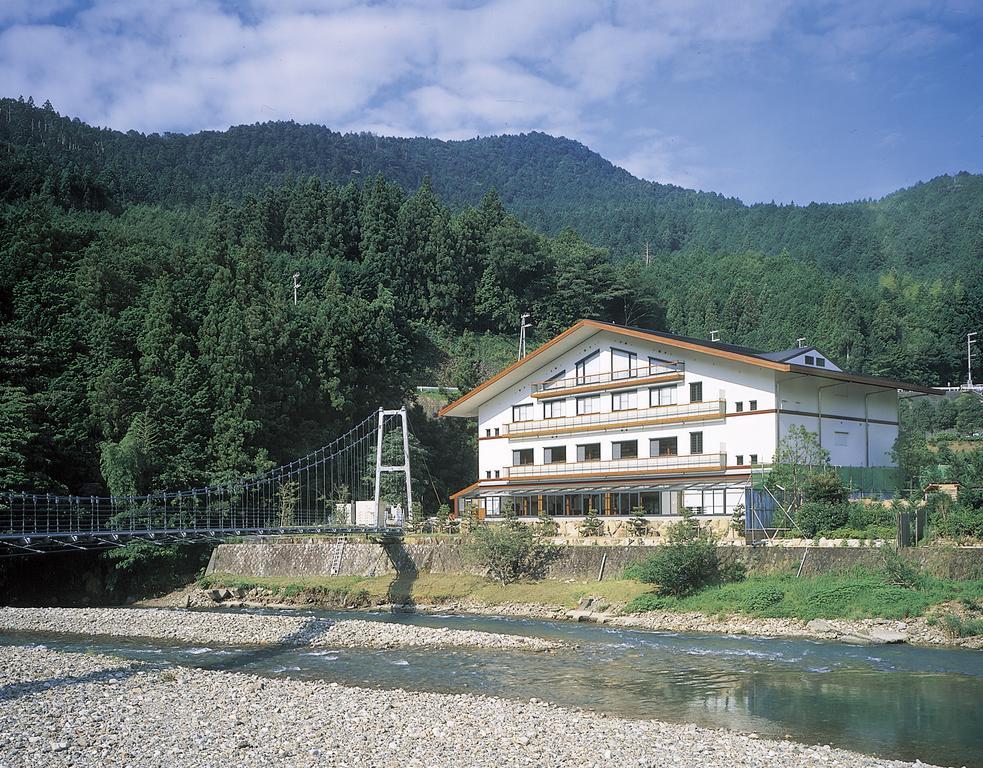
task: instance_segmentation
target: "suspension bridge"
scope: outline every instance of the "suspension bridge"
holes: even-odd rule
[[[400,537],[404,524],[410,522],[412,492],[410,471],[407,415],[404,409],[377,411],[336,440],[292,462],[230,482],[190,489],[124,496],[79,496],[9,490],[0,492],[0,557],[57,551],[111,548],[139,539],[159,544],[253,536],[345,533],[361,533],[387,537]],[[402,507],[389,507],[397,497]]]

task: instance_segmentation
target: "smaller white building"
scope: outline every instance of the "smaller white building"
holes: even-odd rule
[[[768,353],[734,345],[584,319],[441,410],[440,415],[477,419],[479,453],[476,482],[452,496],[456,512],[471,504],[481,517],[497,517],[506,498],[521,516],[582,517],[590,507],[607,517],[626,517],[641,509],[648,516],[674,516],[686,508],[701,516],[729,516],[751,491],[751,475],[772,463],[779,440],[796,424],[816,433],[835,466],[861,491],[887,491],[895,465],[891,453],[898,434],[898,393],[939,394],[929,387],[847,372],[813,346]]]

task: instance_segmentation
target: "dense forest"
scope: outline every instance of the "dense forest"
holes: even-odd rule
[[[964,336],[983,314],[983,176],[944,177],[880,200],[843,205],[746,206],[733,199],[640,181],[574,142],[538,134],[452,142],[338,134],[320,127],[278,122],[186,136],[123,133],[91,127],[26,101],[6,99],[0,110],[0,487],[59,489],[81,494],[181,487],[229,477],[304,454],[379,406],[410,401],[416,385],[471,386],[507,360],[519,312],[532,312],[538,342],[583,316],[657,328],[766,348],[786,348],[802,335],[847,368],[935,384],[965,378]],[[411,419],[428,509],[473,478],[473,439],[466,422],[433,419],[417,406]],[[293,304],[291,274],[300,273],[299,301]],[[649,240],[651,264],[637,256]]]

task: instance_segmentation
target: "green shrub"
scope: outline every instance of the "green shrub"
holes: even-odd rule
[[[858,502],[848,504],[848,518],[846,527],[856,530],[861,531],[871,528],[889,527],[894,529],[896,522],[896,514],[894,510],[881,503],[866,504]]]
[[[577,530],[583,538],[602,536],[604,531],[604,523],[598,516],[596,511],[593,507],[589,507],[586,515],[579,525]]]
[[[968,637],[983,634],[983,619],[963,617],[953,614],[947,614],[942,617],[942,623],[945,630],[951,637]]]
[[[807,479],[803,488],[803,494],[805,501],[833,505],[837,505],[845,503],[848,495],[847,491],[839,477],[835,472],[828,471],[815,474]]]
[[[748,593],[744,598],[742,602],[742,606],[745,611],[749,613],[755,613],[764,611],[780,603],[785,597],[785,591],[775,585],[767,584]]]
[[[657,593],[661,595],[683,596],[698,590],[703,587],[720,581],[720,566],[716,547],[711,541],[695,539],[689,541],[673,543],[663,547],[653,556],[626,569],[626,575],[630,578],[657,585]]]
[[[817,502],[806,502],[795,512],[795,521],[798,528],[806,538],[813,538],[827,533],[846,525],[848,518],[848,510],[846,504],[832,504]]]
[[[558,548],[542,543],[540,535],[530,526],[523,524],[511,525],[507,523],[480,525],[471,530],[465,543],[465,550],[470,557],[488,569],[489,573],[505,585],[524,577],[538,577],[542,575],[546,567],[556,556]]]
[[[885,547],[881,551],[881,568],[886,584],[912,590],[922,589],[926,580],[919,570],[900,554],[895,548]]]
[[[653,593],[646,593],[636,597],[628,603],[625,610],[629,613],[638,613],[656,610],[666,609],[672,606],[675,599]]]
[[[867,584],[857,583],[846,583],[818,589],[806,598],[806,605],[810,612],[816,616],[831,618],[845,615],[846,611],[851,604],[857,601],[868,588]]]
[[[629,531],[633,536],[642,537],[648,532],[649,522],[644,516],[644,508],[637,507],[632,510],[633,516],[629,518],[626,522],[627,527]]]
[[[983,539],[983,508],[975,508],[956,503],[944,515],[940,514],[933,519],[937,533],[948,538],[959,539],[968,538]]]

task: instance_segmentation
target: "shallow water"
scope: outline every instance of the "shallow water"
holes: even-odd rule
[[[983,652],[891,646],[859,647],[810,640],[657,633],[585,624],[493,617],[358,614],[357,618],[400,623],[473,629],[560,639],[578,647],[552,654],[477,649],[446,651],[412,649],[383,651],[350,649],[193,647],[109,638],[55,639],[51,636],[0,635],[3,645],[39,642],[55,650],[87,650],[157,663],[240,671],[269,676],[333,681],[353,685],[445,692],[470,692],[522,699],[535,697],[570,707],[593,709],[627,717],[689,722],[842,747],[870,754],[947,765],[983,766]],[[313,611],[303,614],[327,618],[353,618],[352,614]]]

